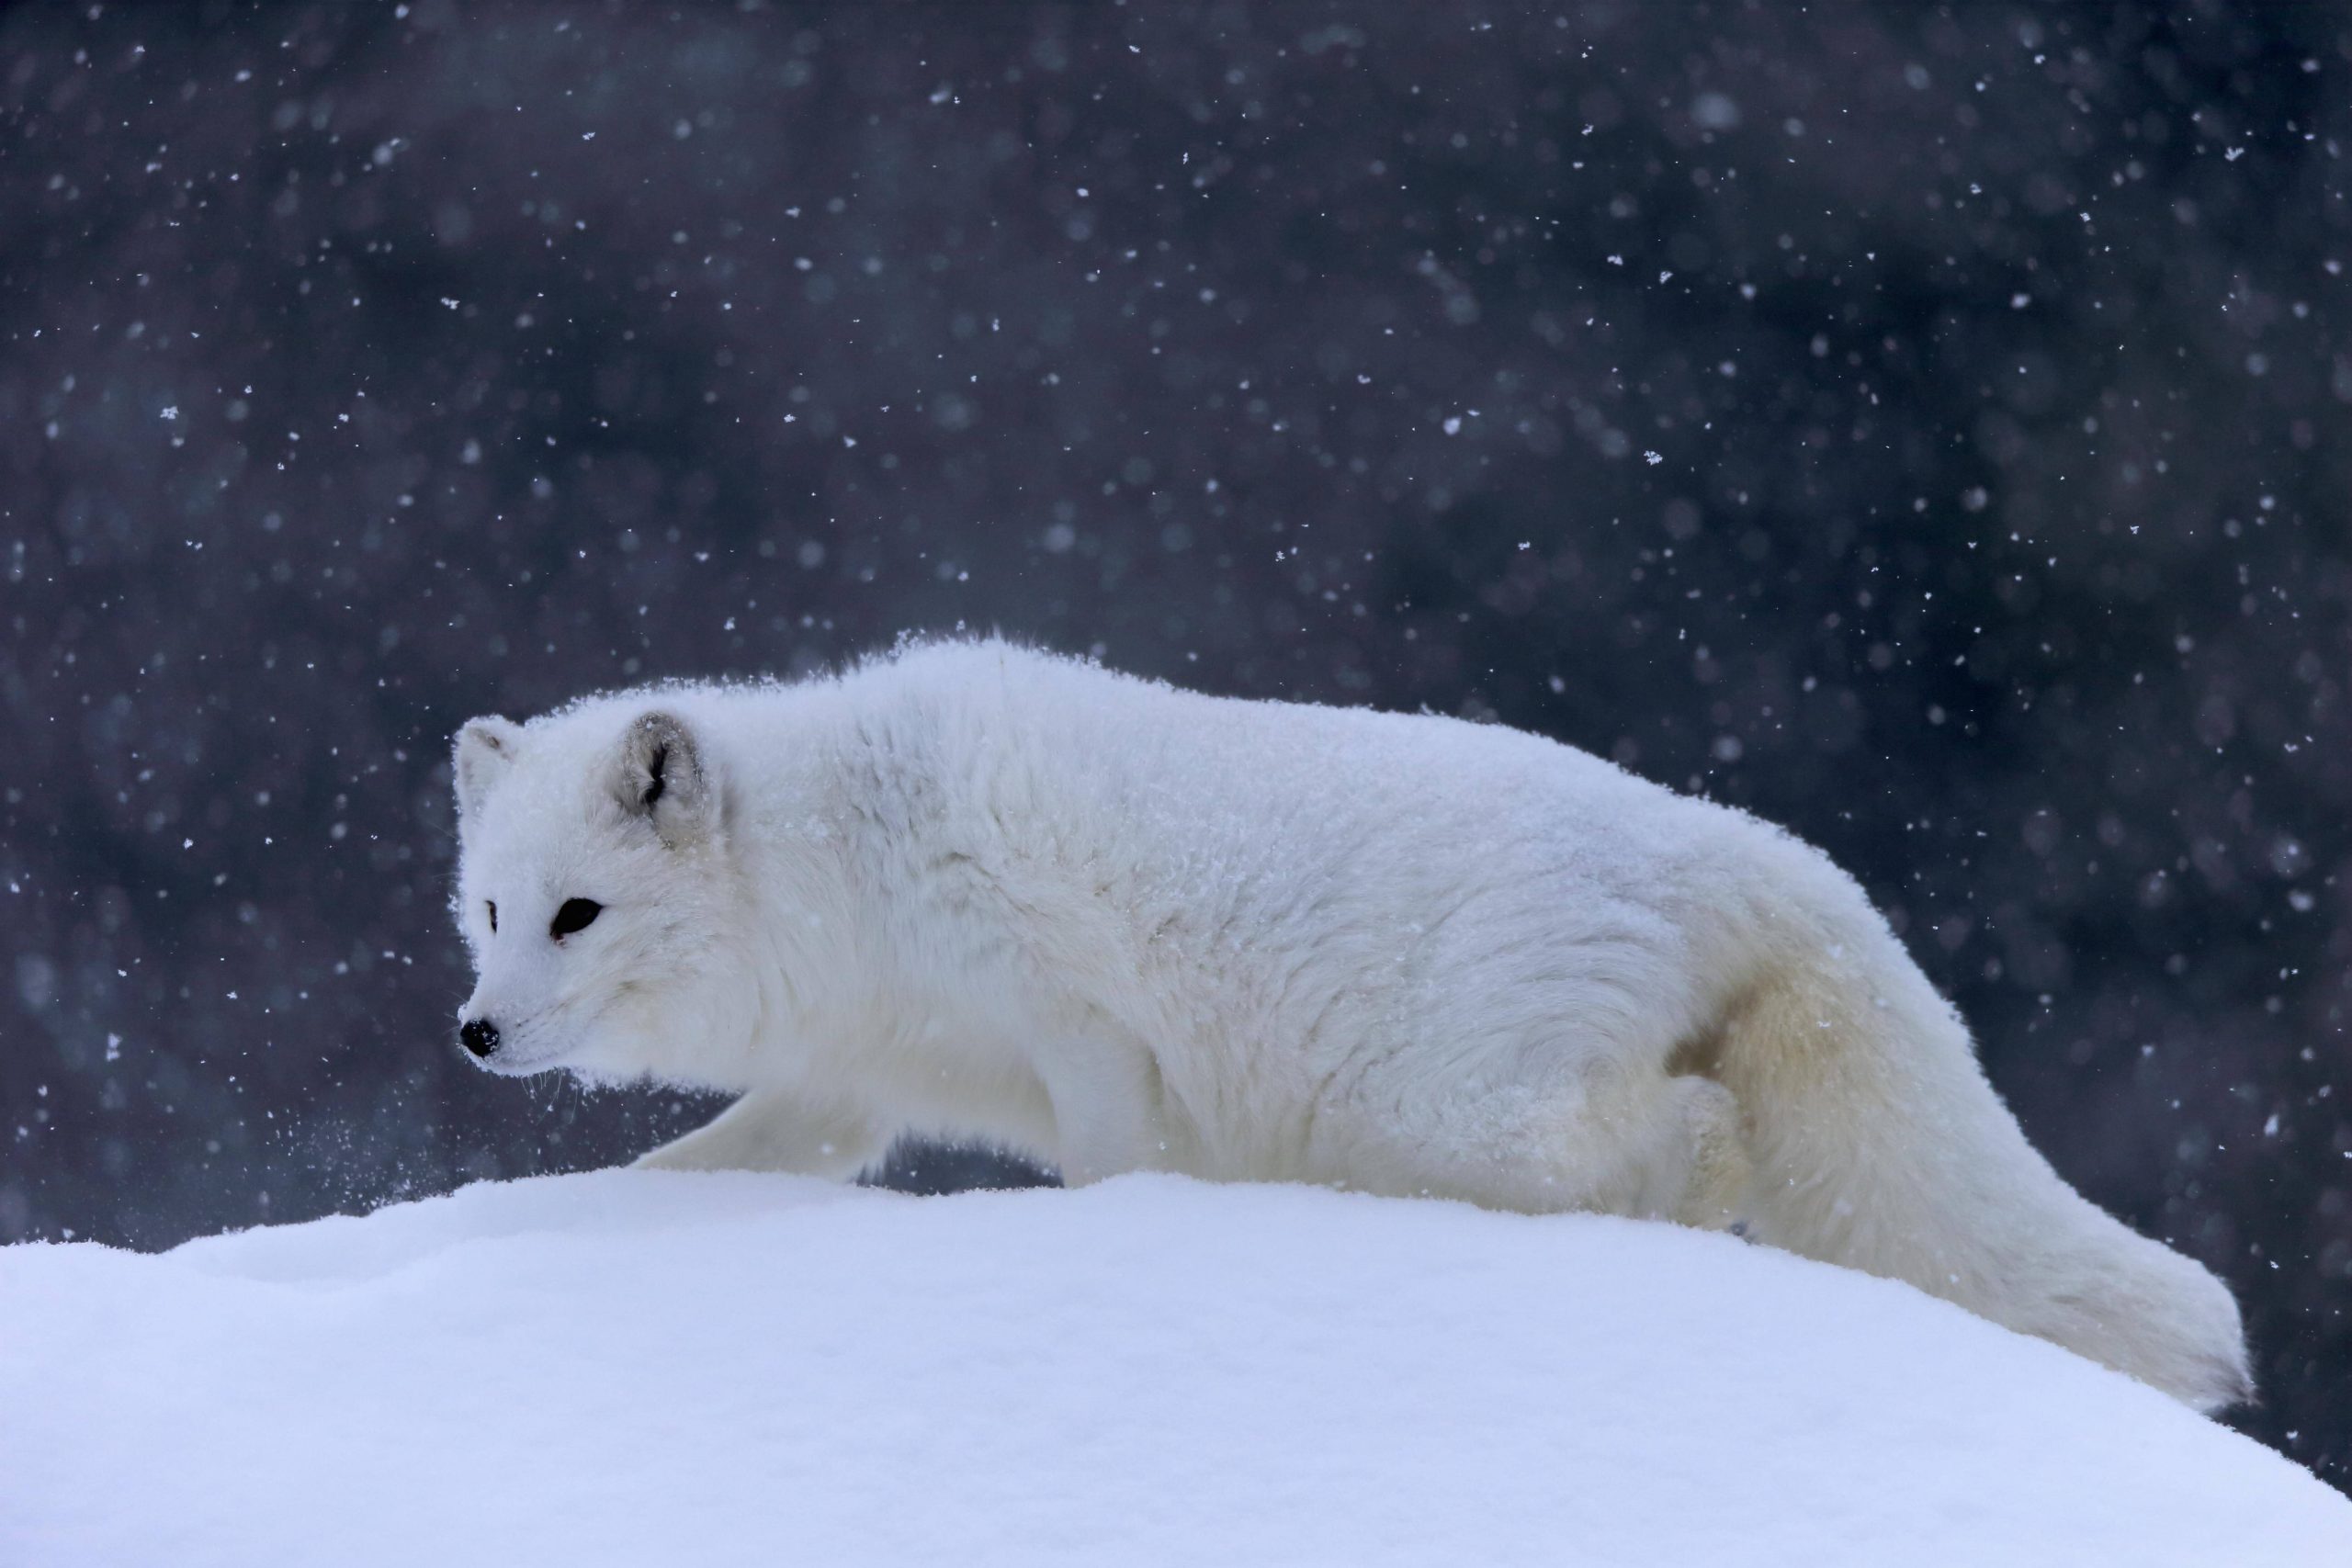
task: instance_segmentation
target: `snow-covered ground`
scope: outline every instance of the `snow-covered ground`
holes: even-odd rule
[[[2116,1375],[1896,1286],[1695,1232],[1579,1216],[1533,1219],[1308,1190],[1128,1178],[1094,1188],[919,1199],[781,1178],[609,1173],[469,1189],[372,1214],[209,1238],[154,1258],[78,1245],[0,1249],[0,1563],[60,1564],[1089,1563],[2330,1564],[2352,1562],[2352,1506],[2286,1461]]]

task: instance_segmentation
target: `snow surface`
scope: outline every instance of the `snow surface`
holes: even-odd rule
[[[2352,1505],[2278,1456],[2120,1377],[1898,1286],[1692,1231],[1581,1216],[1531,1218],[1289,1187],[1219,1187],[1136,1176],[1093,1187],[922,1199],[784,1178],[614,1172],[473,1188],[365,1216],[245,1232],[147,1257],[81,1244],[0,1248],[0,1563],[46,1564],[1012,1563],[2330,1563],[2352,1562]]]

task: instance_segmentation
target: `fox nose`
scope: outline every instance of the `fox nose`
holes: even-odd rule
[[[459,1038],[464,1047],[477,1058],[487,1058],[496,1051],[499,1042],[499,1031],[493,1023],[485,1019],[474,1019],[464,1023],[459,1032]]]

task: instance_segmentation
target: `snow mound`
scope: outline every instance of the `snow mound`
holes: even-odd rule
[[[2283,1459],[2120,1377],[1900,1287],[1709,1235],[1592,1217],[1531,1218],[1301,1189],[1129,1178],[1093,1188],[918,1199],[780,1178],[614,1172],[468,1189],[372,1215],[247,1232],[145,1257],[85,1245],[0,1248],[0,1562],[15,1564],[967,1563],[2175,1563],[2352,1562],[2352,1506]]]

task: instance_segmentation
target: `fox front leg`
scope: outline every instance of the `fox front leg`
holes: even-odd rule
[[[632,1168],[675,1170],[744,1170],[801,1174],[847,1180],[880,1160],[890,1136],[861,1111],[810,1105],[778,1090],[752,1090],[699,1129],[654,1149],[632,1162]]]
[[[1073,1042],[1039,1065],[1054,1122],[1054,1161],[1065,1184],[1076,1188],[1129,1171],[1173,1168],[1163,1110],[1163,1089],[1156,1060],[1139,1043],[1115,1040]]]

